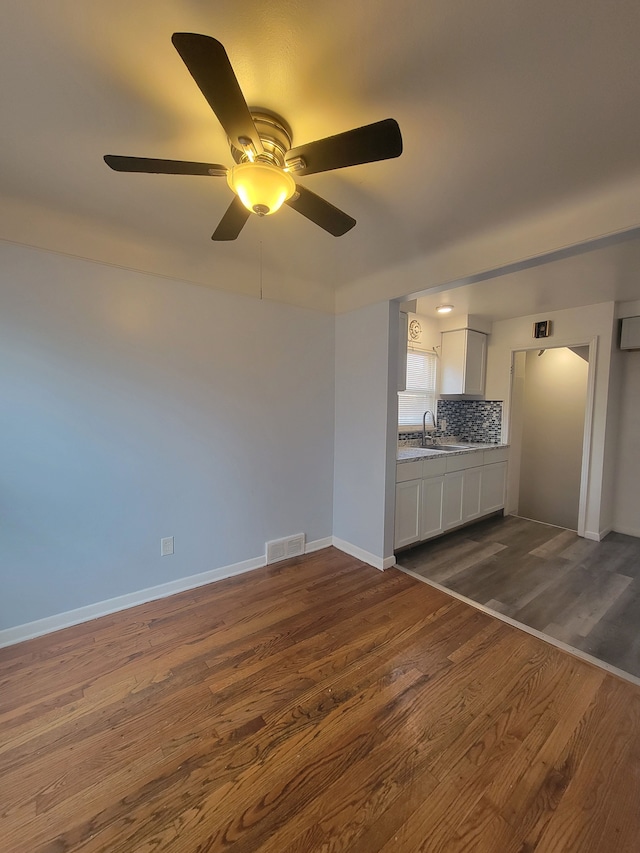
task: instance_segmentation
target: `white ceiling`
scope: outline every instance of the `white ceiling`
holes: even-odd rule
[[[331,309],[335,290],[375,273],[435,252],[478,233],[640,171],[640,8],[636,0],[482,0],[350,0],[272,0],[268,3],[253,0],[24,0],[3,4],[0,32],[0,171],[1,175],[0,238],[256,295],[262,279],[266,296]],[[335,239],[289,209],[265,220],[251,219],[236,242],[216,245],[209,238],[232,197],[224,179],[116,174],[101,161],[104,153],[231,163],[225,136],[170,41],[173,31],[193,31],[215,36],[225,45],[248,103],[278,111],[291,123],[296,145],[388,117],[397,118],[405,141],[401,158],[308,177],[300,181],[358,219],[356,229]]]
[[[470,314],[479,315],[490,321],[502,320],[610,301],[626,303],[640,299],[640,239],[636,238],[553,261],[536,265],[477,283],[453,288],[442,288],[419,297],[417,301],[417,313],[438,319],[437,306],[444,304],[454,305],[453,311],[447,317],[452,318]]]

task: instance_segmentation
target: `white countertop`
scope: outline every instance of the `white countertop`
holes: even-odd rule
[[[483,450],[495,450],[510,446],[506,444],[499,444],[465,443],[465,447],[458,450],[441,450],[437,446],[429,447],[400,447],[397,451],[397,462],[401,463],[423,458],[430,458],[461,455],[472,451]]]

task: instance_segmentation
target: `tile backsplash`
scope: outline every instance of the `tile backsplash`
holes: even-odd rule
[[[501,442],[502,416],[503,401],[457,400],[439,400],[437,406],[437,420],[439,424],[443,418],[447,423],[446,434],[456,435],[469,441],[487,443],[497,443]]]
[[[459,400],[438,400],[437,405],[437,421],[440,427],[431,434],[437,437],[444,435],[454,436],[467,441],[482,443],[501,443],[503,401]],[[416,437],[416,433],[405,433],[399,432],[399,439],[408,439]],[[447,423],[446,430],[441,430],[440,425],[444,419]]]

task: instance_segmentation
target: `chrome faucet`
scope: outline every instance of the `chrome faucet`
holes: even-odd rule
[[[426,410],[423,416],[422,441],[422,446],[425,447],[427,446],[426,437],[427,430],[426,429],[426,417],[428,414],[432,416],[431,417],[434,428],[438,427],[437,426],[435,416],[431,410]],[[431,444],[435,443],[433,437],[431,437]]]

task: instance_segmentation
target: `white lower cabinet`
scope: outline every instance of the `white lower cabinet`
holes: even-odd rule
[[[500,509],[504,506],[507,474],[507,462],[503,461],[483,466],[482,471],[480,505],[482,514],[486,514]]]
[[[455,527],[503,508],[505,500],[508,449],[500,448],[494,451],[476,451],[445,458],[439,457],[397,465],[395,532],[395,549],[401,548],[433,537]]]
[[[412,480],[405,482],[396,483],[395,541],[395,548],[403,547],[421,540],[421,480]]]

